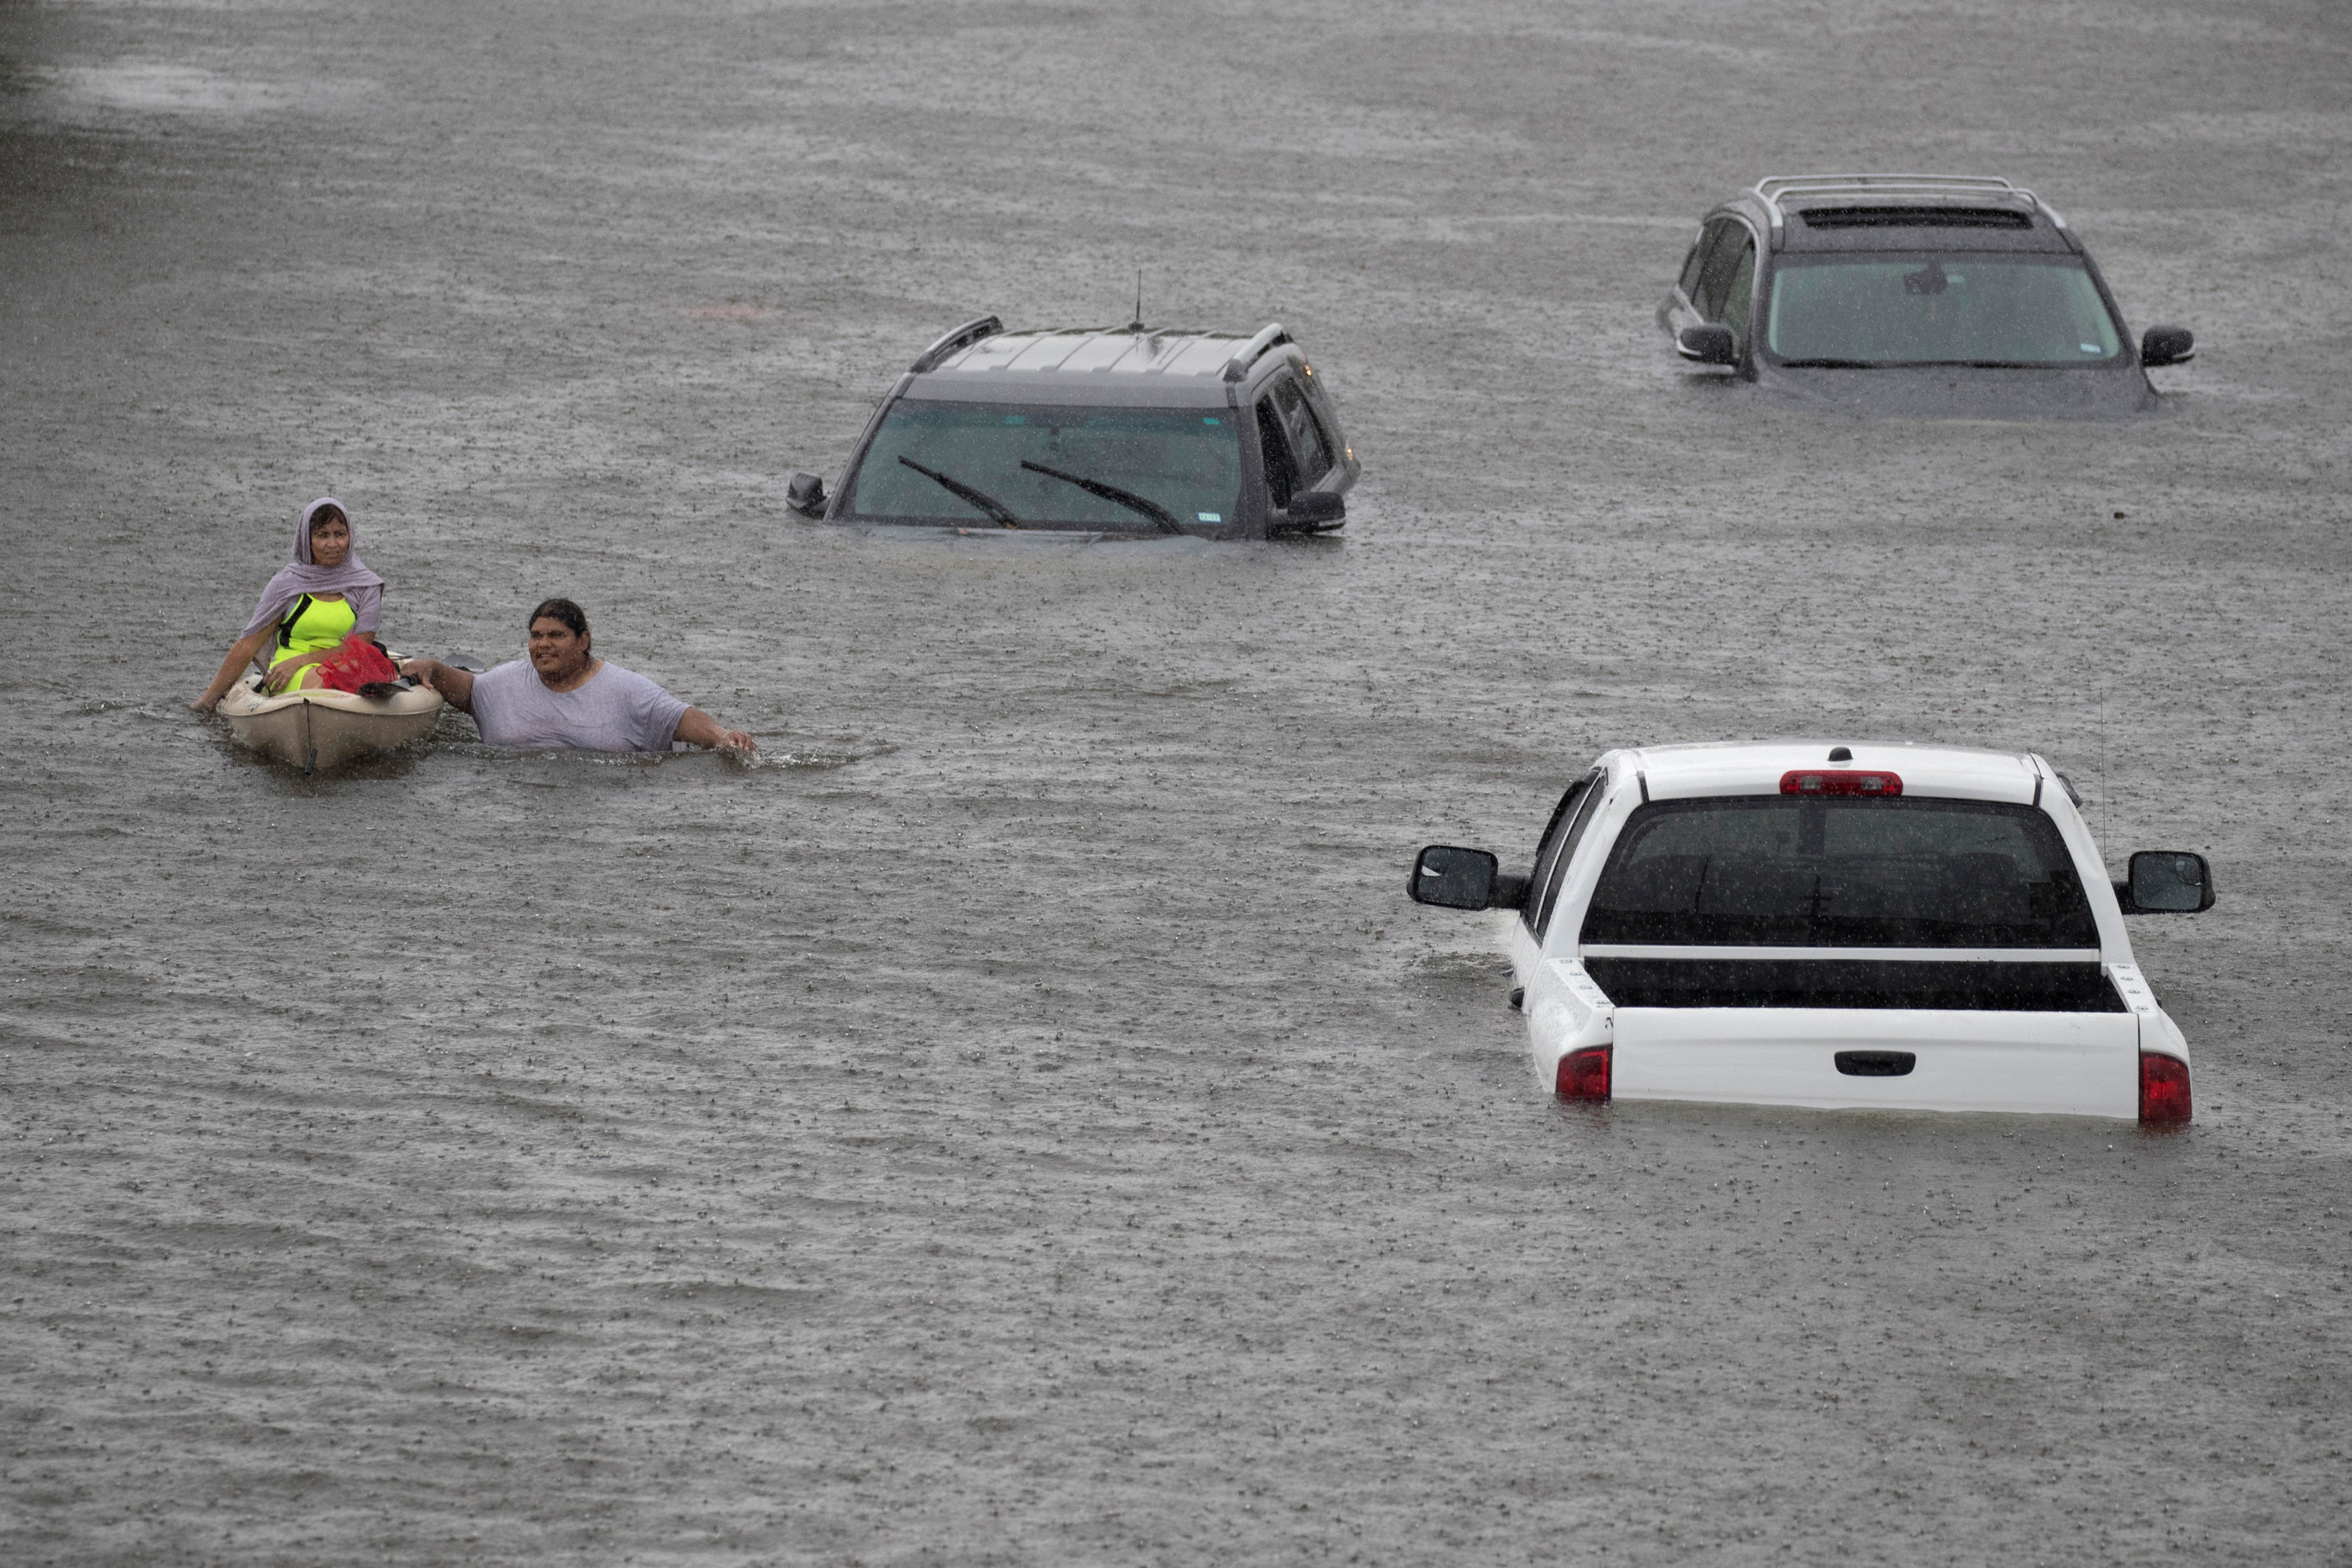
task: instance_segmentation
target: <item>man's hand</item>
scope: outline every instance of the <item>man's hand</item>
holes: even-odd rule
[[[402,674],[429,686],[440,694],[448,704],[458,711],[471,714],[470,696],[475,678],[474,674],[435,660],[419,658],[407,661],[399,666]]]
[[[705,748],[731,750],[747,757],[757,754],[757,743],[749,734],[741,730],[722,728],[713,717],[698,707],[689,707],[674,730],[674,738]]]

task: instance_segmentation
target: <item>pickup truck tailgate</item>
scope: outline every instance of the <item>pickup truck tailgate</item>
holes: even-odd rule
[[[1867,1108],[2063,1113],[2131,1119],[2137,1115],[2139,1019],[2131,1012],[2029,1011],[1906,1009],[1619,1006],[1614,1012],[1613,1094],[1615,1098],[1769,1103],[1832,1109]]]

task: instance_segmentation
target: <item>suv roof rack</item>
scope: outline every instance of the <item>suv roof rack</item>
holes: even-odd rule
[[[910,365],[910,373],[924,373],[936,368],[939,363],[951,354],[1002,331],[1003,325],[998,316],[987,315],[969,321],[934,341]]]
[[[2021,198],[2029,208],[2042,211],[2058,229],[2066,228],[2065,220],[2030,191],[2003,178],[1990,176],[1949,176],[1885,173],[1771,176],[1760,180],[1752,190],[1769,214],[1776,236],[1784,225],[1783,197],[1794,195],[1942,196],[1969,194],[2008,195]]]
[[[1229,360],[1223,372],[1223,379],[1227,382],[1238,382],[1244,379],[1252,364],[1273,348],[1293,342],[1292,338],[1279,323],[1270,323],[1262,329]]]

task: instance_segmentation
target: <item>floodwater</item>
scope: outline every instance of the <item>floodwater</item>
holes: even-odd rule
[[[1345,5],[18,4],[0,6],[0,747],[7,988],[0,1030],[0,1558],[13,1563],[2352,1563],[2352,1137],[2347,1137],[2347,219],[2352,200],[2352,12],[2322,4]],[[1557,1106],[1529,1081],[1493,926],[1407,904],[1403,873],[1422,841],[1486,842],[1523,860],[1564,779],[1609,745],[1794,734],[2033,747],[2076,777],[2105,847],[2206,850],[2222,898],[2209,916],[2135,924],[2141,961],[2195,1048],[2198,1122],[2172,1137],[2084,1121]],[[984,310],[1021,326],[1124,321],[1139,266],[1155,323],[1297,331],[1336,393],[1367,473],[1337,544],[1073,547],[859,537],[789,517],[784,477],[839,466],[876,394],[936,332]],[[2137,329],[2179,321],[2200,339],[2161,419],[2120,424],[1868,422],[1794,412],[1677,368],[1650,319],[1705,205],[1764,173],[1854,164],[2003,172],[2042,189],[2088,238]],[[587,605],[600,650],[761,737],[762,762],[499,756],[454,718],[422,754],[316,782],[244,758],[187,710],[315,494],[349,504],[396,644],[496,660],[543,594]]]

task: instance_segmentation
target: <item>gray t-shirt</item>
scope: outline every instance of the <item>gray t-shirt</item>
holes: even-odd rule
[[[607,661],[584,685],[566,694],[549,690],[527,658],[503,664],[476,677],[471,695],[471,710],[486,744],[520,749],[569,748],[609,752],[669,750],[679,721],[690,706],[648,678]]]

